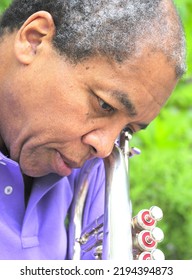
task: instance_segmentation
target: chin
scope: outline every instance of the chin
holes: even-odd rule
[[[22,168],[21,166],[22,173],[26,175],[27,176],[35,178],[42,177],[47,175],[52,172],[50,172],[43,170],[42,171],[39,167],[38,170],[36,166],[36,168],[30,167],[32,168],[28,167],[27,168],[25,167]]]

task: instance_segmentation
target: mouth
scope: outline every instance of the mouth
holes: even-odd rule
[[[73,169],[77,168],[81,168],[86,161],[94,157],[90,155],[88,155],[81,160],[82,161],[77,162],[70,160],[67,158],[61,153],[57,150],[56,151],[56,155],[54,165],[55,171],[58,175],[63,176],[69,176],[72,172]]]
[[[62,176],[69,176],[71,174],[72,170],[75,167],[73,167],[67,162],[68,161],[64,159],[60,152],[57,151],[56,154],[54,165],[55,172],[59,175]]]

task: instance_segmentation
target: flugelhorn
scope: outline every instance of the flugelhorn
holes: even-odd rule
[[[164,259],[164,255],[157,247],[158,243],[162,241],[164,236],[160,228],[156,227],[157,222],[162,219],[163,215],[162,211],[159,207],[154,206],[149,209],[141,210],[136,216],[132,218],[132,206],[130,197],[129,176],[129,162],[128,158],[140,152],[134,148],[129,147],[130,134],[126,131],[122,131],[118,140],[114,147],[112,152],[108,157],[104,159],[105,173],[105,197],[104,214],[96,219],[92,224],[82,231],[82,218],[84,206],[88,189],[87,180],[85,179],[80,189],[75,198],[75,206],[73,210],[73,229],[75,238],[70,243],[69,259],[81,259],[81,253],[90,254],[96,259],[117,260],[130,260],[137,259],[141,260],[160,259]]]

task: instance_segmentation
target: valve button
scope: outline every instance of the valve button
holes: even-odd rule
[[[154,240],[158,242],[161,242],[164,238],[164,233],[163,232],[160,228],[156,227],[151,231],[151,235]]]
[[[152,251],[151,254],[151,259],[154,260],[165,260],[165,256],[163,252],[161,250],[157,249],[156,249]]]
[[[162,209],[157,206],[152,206],[150,209],[151,216],[157,221],[160,221],[163,217],[163,213]]]

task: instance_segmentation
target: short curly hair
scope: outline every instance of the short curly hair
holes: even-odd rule
[[[162,51],[173,64],[175,67],[177,76],[181,76],[185,71],[185,38],[181,22],[176,10],[172,1],[156,0],[53,0],[13,0],[12,4],[8,8],[3,15],[0,22],[0,36],[4,35],[6,31],[11,32],[20,28],[27,18],[34,13],[41,10],[49,12],[52,16],[55,24],[56,30],[53,40],[54,47],[62,54],[75,63],[94,55],[99,54],[114,59],[120,63],[134,55],[136,55],[146,46],[150,48],[154,51]],[[171,5],[171,8],[167,8],[167,5]]]

